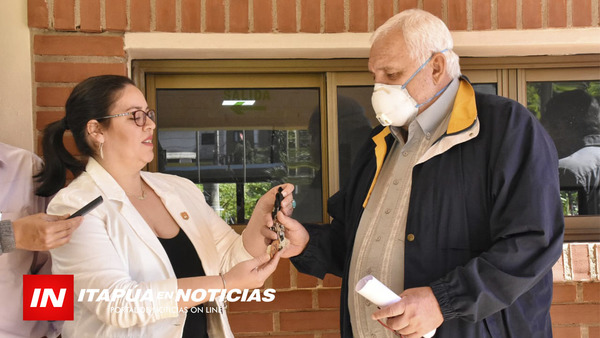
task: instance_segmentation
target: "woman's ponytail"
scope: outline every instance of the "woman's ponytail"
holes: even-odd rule
[[[43,136],[43,141],[44,169],[36,176],[40,184],[35,193],[40,196],[52,196],[65,185],[67,170],[71,171],[76,178],[85,168],[84,164],[78,160],[68,152],[64,145],[63,140],[64,133],[69,127],[65,118],[50,124],[44,129]]]

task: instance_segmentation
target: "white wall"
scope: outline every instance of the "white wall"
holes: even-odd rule
[[[9,144],[34,151],[34,131],[32,107],[32,83],[30,45],[30,34],[27,24],[27,0],[1,0],[0,5],[0,110],[0,142]]]

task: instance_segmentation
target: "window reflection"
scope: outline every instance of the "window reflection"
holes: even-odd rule
[[[247,222],[258,198],[275,185],[286,182],[296,185],[295,197],[299,208],[313,180],[321,181],[320,170],[320,156],[313,158],[311,153],[312,141],[308,131],[309,120],[314,107],[319,107],[319,92],[318,88],[286,89],[157,89],[157,109],[162,112],[158,124],[158,159],[159,171],[186,177],[196,183],[203,191],[209,204],[230,224],[243,224]],[[311,200],[316,200],[318,204],[300,213],[295,213],[295,217],[302,221],[320,221],[322,217],[322,190],[320,186]]]
[[[527,91],[528,107],[540,120],[552,138],[556,146],[559,158],[559,175],[561,187],[561,198],[563,202],[563,212],[567,215],[581,215],[600,214],[600,107],[598,103],[600,96],[600,81],[574,81],[570,82],[527,82]]]

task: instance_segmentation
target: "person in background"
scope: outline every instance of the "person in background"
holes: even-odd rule
[[[42,161],[38,156],[26,150],[0,143],[0,298],[2,302],[0,309],[0,337],[57,337],[61,323],[44,321],[23,321],[22,290],[22,276],[26,274],[49,274],[51,262],[47,250],[58,247],[68,242],[73,232],[81,224],[82,216],[67,220],[68,215],[56,216],[44,214],[48,199],[34,194],[35,184],[33,177],[42,169]]]
[[[67,100],[65,118],[50,125],[45,129],[43,142],[46,165],[41,174],[41,183],[37,193],[44,195],[56,194],[47,211],[52,214],[73,212],[98,196],[102,196],[104,202],[88,214],[68,244],[52,250],[53,272],[74,275],[76,300],[84,288],[125,292],[152,291],[152,299],[126,297],[97,302],[85,297],[83,302],[75,302],[74,321],[65,322],[62,335],[66,337],[98,336],[175,337],[232,337],[223,303],[219,298],[213,303],[175,298],[178,290],[217,289],[247,289],[260,287],[276,267],[280,254],[269,260],[267,245],[276,236],[269,228],[277,187],[273,188],[259,200],[247,227],[241,236],[223,221],[206,202],[203,194],[191,181],[177,176],[141,171],[154,157],[154,136],[156,113],[150,109],[142,93],[129,78],[115,75],[103,75],[86,79],[75,87]],[[86,166],[67,152],[62,141],[65,130],[71,130],[78,149],[87,160]],[[292,185],[284,184],[282,212],[291,215]],[[67,170],[71,170],[76,178],[63,190]],[[205,313],[202,303],[214,309]],[[158,292],[169,297],[157,297]]]
[[[546,105],[546,110],[540,120],[554,141],[558,152],[559,160],[559,175],[561,190],[578,191],[578,215],[600,214],[600,106],[597,100],[582,89],[563,92],[553,95]]]
[[[353,164],[349,180],[327,203],[332,223],[327,225],[304,224],[306,231],[296,227],[293,219],[283,216],[280,221],[291,230],[287,235],[290,245],[283,257],[292,256],[292,262],[299,271],[323,278],[327,272],[342,277],[340,333],[345,337],[420,337],[437,328],[436,337],[550,337],[552,333],[550,310],[553,282],[551,269],[561,255],[564,226],[559,190],[557,154],[551,139],[537,120],[526,108],[514,101],[494,95],[476,93],[466,78],[460,76],[460,68],[450,32],[441,20],[430,13],[415,9],[401,12],[379,27],[373,35],[368,67],[375,81],[372,103],[381,126],[375,128]],[[381,310],[353,291],[358,280],[371,274],[403,298]]]

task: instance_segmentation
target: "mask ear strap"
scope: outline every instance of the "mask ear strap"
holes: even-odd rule
[[[433,96],[424,102],[420,104],[418,104],[414,107],[418,108],[428,103],[432,100],[437,97],[443,92],[447,89],[452,82],[451,80],[450,82]]]
[[[436,53],[433,53],[420,67],[416,70],[402,86],[402,89],[406,88],[406,87],[411,80],[428,64]],[[437,53],[445,53],[443,52],[448,51],[448,48],[447,47],[446,49],[444,49]]]

